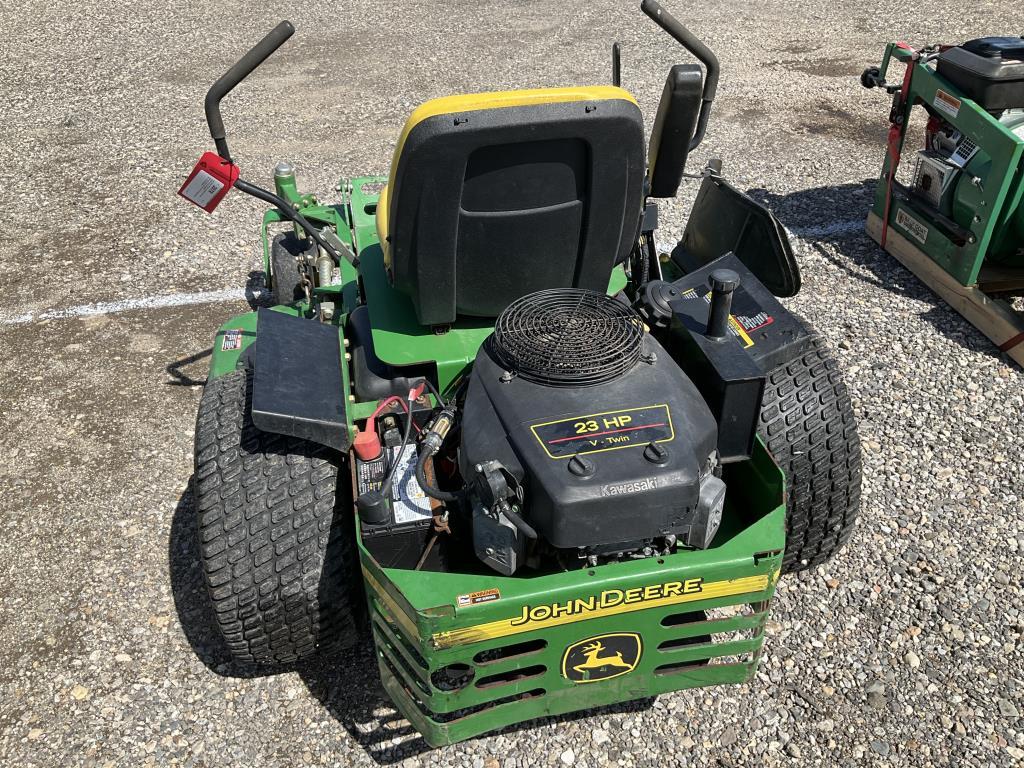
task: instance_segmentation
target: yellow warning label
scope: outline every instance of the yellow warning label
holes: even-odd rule
[[[500,591],[496,588],[491,588],[457,596],[456,604],[460,607],[464,607],[492,601],[500,599]]]
[[[734,315],[730,315],[729,318],[730,323],[733,329],[741,340],[744,350],[751,347],[755,344],[743,326]]]

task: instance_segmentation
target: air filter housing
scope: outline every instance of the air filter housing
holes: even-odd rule
[[[498,317],[490,345],[494,357],[509,373],[531,382],[556,387],[588,387],[609,382],[629,371],[639,362],[643,353],[644,333],[642,320],[631,308],[604,294],[572,288],[546,290],[530,294],[515,301]]]

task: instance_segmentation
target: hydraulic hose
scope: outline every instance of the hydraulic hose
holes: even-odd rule
[[[339,265],[345,257],[324,239],[312,224],[282,198],[276,194],[244,180],[239,179],[235,181],[234,187],[240,191],[274,206],[285,216],[303,229],[309,237],[327,252]],[[354,267],[360,266],[357,258],[351,262]]]
[[[445,405],[445,401],[440,394],[438,390],[428,378],[424,377],[424,383],[428,391],[434,396],[437,401],[438,405],[443,407]]]

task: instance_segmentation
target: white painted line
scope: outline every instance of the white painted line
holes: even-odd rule
[[[184,306],[244,299],[246,295],[244,289],[227,289],[215,291],[159,295],[69,307],[11,316],[0,315],[0,326],[20,325],[43,320],[77,318],[97,315],[114,314],[134,310]],[[826,225],[786,228],[792,236],[803,239],[811,239],[849,234],[864,230],[864,220],[857,219],[830,223]]]
[[[238,289],[158,295],[55,309],[12,316],[0,316],[0,325],[20,325],[42,320],[75,318],[118,313],[134,310],[184,306],[233,300],[246,299],[245,289]]]

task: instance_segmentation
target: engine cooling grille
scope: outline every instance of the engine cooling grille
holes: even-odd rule
[[[642,356],[644,331],[642,320],[632,309],[605,294],[581,289],[549,289],[527,295],[510,304],[498,318],[490,345],[499,363],[511,373],[529,381],[551,386],[592,386],[613,380],[633,367]]]

